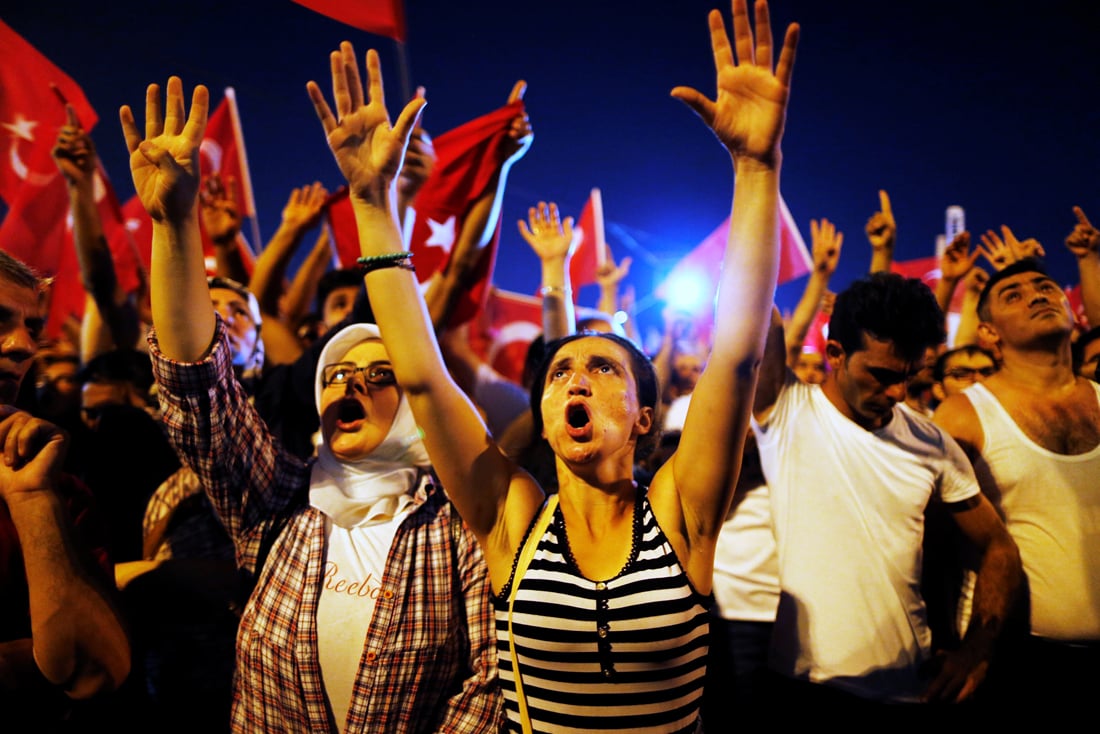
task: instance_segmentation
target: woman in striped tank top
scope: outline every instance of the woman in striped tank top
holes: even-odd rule
[[[651,363],[630,342],[607,335],[578,334],[550,345],[531,399],[536,429],[554,451],[559,490],[551,503],[539,485],[501,452],[473,406],[450,377],[442,361],[414,275],[400,266],[402,243],[395,214],[394,183],[410,133],[425,102],[413,99],[391,127],[384,105],[378,55],[368,51],[365,99],[355,59],[333,55],[334,115],[316,84],[308,87],[334,155],[349,184],[366,266],[367,290],[399,383],[404,386],[435,468],[453,502],[483,547],[497,604],[501,680],[506,694],[508,726],[512,731],[692,731],[697,728],[707,648],[705,607],[710,595],[714,548],[736,479],[777,276],[780,146],[799,29],[789,27],[775,69],[767,0],[756,0],[754,37],[745,0],[733,0],[733,46],[719,12],[708,18],[718,84],[716,100],[684,86],[671,91],[706,123],[731,155],[736,179],[730,231],[718,293],[712,353],[697,386],[678,449],[644,490],[632,482],[633,463],[656,432],[657,391]]]

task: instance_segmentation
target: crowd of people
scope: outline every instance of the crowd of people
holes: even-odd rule
[[[312,81],[306,89],[349,192],[362,254],[357,268],[334,270],[324,229],[293,278],[287,265],[327,206],[319,183],[291,191],[280,228],[250,269],[243,263],[231,182],[200,177],[197,154],[210,106],[206,87],[195,86],[188,105],[180,78],[147,87],[144,125],[127,106],[119,112],[136,191],[153,222],[153,264],[139,293],[124,292],[115,275],[94,201],[95,148],[71,111],[53,152],[68,185],[76,251],[88,297],[81,329],[43,337],[50,281],[0,251],[0,698],[10,731],[457,732],[724,732],[743,724],[745,711],[906,711],[925,703],[957,703],[985,713],[1084,703],[1100,678],[1100,330],[1082,328],[1042,261],[1044,246],[1010,231],[959,234],[943,252],[937,287],[890,272],[897,229],[887,192],[867,224],[871,272],[835,295],[828,290],[845,238],[828,219],[811,223],[813,267],[797,309],[785,320],[773,305],[778,267],[781,146],[800,28],[773,39],[766,0],[733,0],[732,35],[718,10],[708,16],[716,76],[715,97],[681,86],[671,92],[699,117],[731,159],[735,186],[713,323],[704,327],[669,309],[660,351],[649,356],[615,318],[629,263],[604,263],[598,309],[575,311],[568,269],[578,236],[552,203],[533,205],[518,228],[541,262],[543,334],[530,345],[523,384],[512,383],[485,362],[454,315],[499,220],[508,171],[532,145],[532,123],[520,112],[494,152],[495,173],[461,227],[448,271],[419,286],[401,226],[435,163],[431,137],[418,125],[425,99],[387,109],[377,53],[359,58],[349,42],[330,53],[331,97]],[[1077,207],[1066,245],[1078,258],[1086,317],[1100,325],[1100,233]],[[823,311],[829,327],[819,346],[808,335]],[[217,250],[212,269],[204,259],[202,230]],[[958,324],[945,316],[961,289]]]

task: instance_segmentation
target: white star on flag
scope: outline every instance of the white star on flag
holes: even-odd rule
[[[32,142],[34,141],[32,130],[38,125],[37,121],[30,120],[24,117],[20,114],[16,114],[14,123],[2,123],[2,126],[10,131],[14,137],[18,137],[24,140]]]
[[[428,217],[427,223],[431,230],[431,234],[425,243],[425,246],[442,248],[445,253],[450,253],[455,241],[456,217],[452,215],[445,222],[440,223]]]

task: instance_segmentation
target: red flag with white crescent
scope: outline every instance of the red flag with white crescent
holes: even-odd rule
[[[66,122],[66,110],[62,98],[73,106],[85,130],[90,131],[99,120],[79,85],[6,24],[0,21],[0,177],[0,195],[9,207],[0,229],[0,248],[46,275],[79,279],[75,253],[66,240],[66,223],[69,205],[65,182],[50,154],[59,130]],[[50,335],[56,336],[61,323],[69,314],[83,312],[83,289],[71,294],[55,286],[48,327]]]
[[[500,373],[516,383],[521,384],[527,351],[531,342],[542,333],[542,317],[541,302],[539,298],[502,290],[493,286],[489,291],[484,308],[479,315],[477,323],[479,328],[470,330],[470,343],[475,352]]]

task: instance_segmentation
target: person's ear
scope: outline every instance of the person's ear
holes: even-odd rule
[[[825,358],[831,371],[837,370],[846,357],[846,353],[843,347],[838,341],[829,339],[826,343],[825,348]]]
[[[641,407],[639,414],[634,426],[637,430],[637,435],[646,435],[652,432],[654,425],[654,409],[650,407]]]

